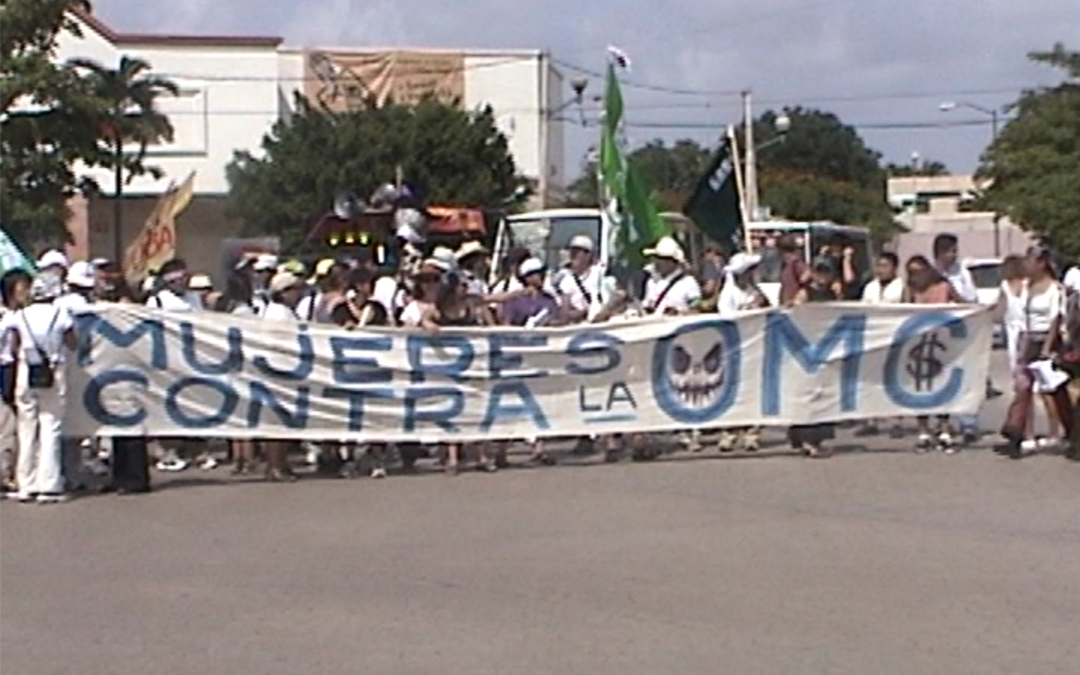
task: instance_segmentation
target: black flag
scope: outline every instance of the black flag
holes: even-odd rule
[[[733,157],[733,144],[730,136],[725,136],[708,168],[683,208],[683,213],[693,221],[704,235],[731,253],[742,249],[744,223],[735,171],[735,162],[737,158]]]

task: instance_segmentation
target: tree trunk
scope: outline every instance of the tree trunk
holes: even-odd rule
[[[124,251],[122,234],[123,214],[123,140],[119,132],[119,126],[116,124],[114,143],[114,187],[113,210],[113,255],[114,261],[122,266],[124,262]]]

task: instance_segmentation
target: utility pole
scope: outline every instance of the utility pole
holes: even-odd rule
[[[756,152],[753,131],[753,124],[752,99],[751,92],[748,88],[742,94],[744,113],[745,174],[746,182],[745,190],[746,194],[745,199],[746,214],[752,223],[758,220],[758,192],[756,158]]]

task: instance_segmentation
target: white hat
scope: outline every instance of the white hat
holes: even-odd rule
[[[195,291],[208,290],[212,290],[213,286],[212,279],[207,274],[195,274],[189,279],[188,286],[189,290]]]
[[[577,235],[572,237],[566,249],[578,249],[592,253],[595,249],[595,245],[592,239],[586,235]]]
[[[68,270],[66,276],[66,283],[71,286],[84,289],[93,288],[96,284],[96,270],[92,263],[81,261],[75,261]]]
[[[457,256],[451,249],[444,247],[437,247],[432,253],[430,257],[423,261],[423,265],[429,265],[437,268],[443,271],[450,271],[456,268]]]
[[[38,269],[45,269],[51,267],[57,267],[68,268],[69,262],[65,254],[56,249],[52,249],[45,252],[36,263]]]
[[[643,251],[644,255],[648,257],[663,258],[672,259],[681,264],[686,262],[685,255],[681,246],[672,237],[662,237],[653,248],[647,249]]]
[[[742,274],[756,267],[760,264],[762,259],[760,255],[750,254],[740,252],[733,255],[725,268],[725,271],[735,275]]]
[[[253,269],[256,271],[272,271],[276,270],[278,263],[278,257],[272,254],[261,254],[256,257],[253,264]]]
[[[304,282],[302,278],[290,272],[278,272],[270,279],[269,286],[269,291],[273,293],[283,292],[292,288],[302,285]]]
[[[546,264],[538,258],[533,257],[527,259],[520,264],[517,271],[517,276],[522,279],[530,275],[538,273],[543,273],[546,269]]]
[[[480,241],[467,241],[456,251],[456,259],[460,261],[470,256],[477,254],[489,254],[488,250]]]

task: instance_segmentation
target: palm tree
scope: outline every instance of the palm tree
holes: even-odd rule
[[[87,83],[100,106],[99,134],[107,149],[101,163],[114,171],[114,253],[117,261],[123,260],[122,221],[123,216],[122,201],[124,186],[137,176],[148,173],[156,177],[160,176],[160,169],[143,165],[148,146],[153,143],[173,140],[173,128],[167,117],[156,109],[156,99],[163,94],[178,96],[180,90],[176,83],[166,78],[150,74],[151,64],[143,59],[122,56],[117,69],[110,69],[95,61],[86,59],[71,59],[68,66],[86,73]]]

